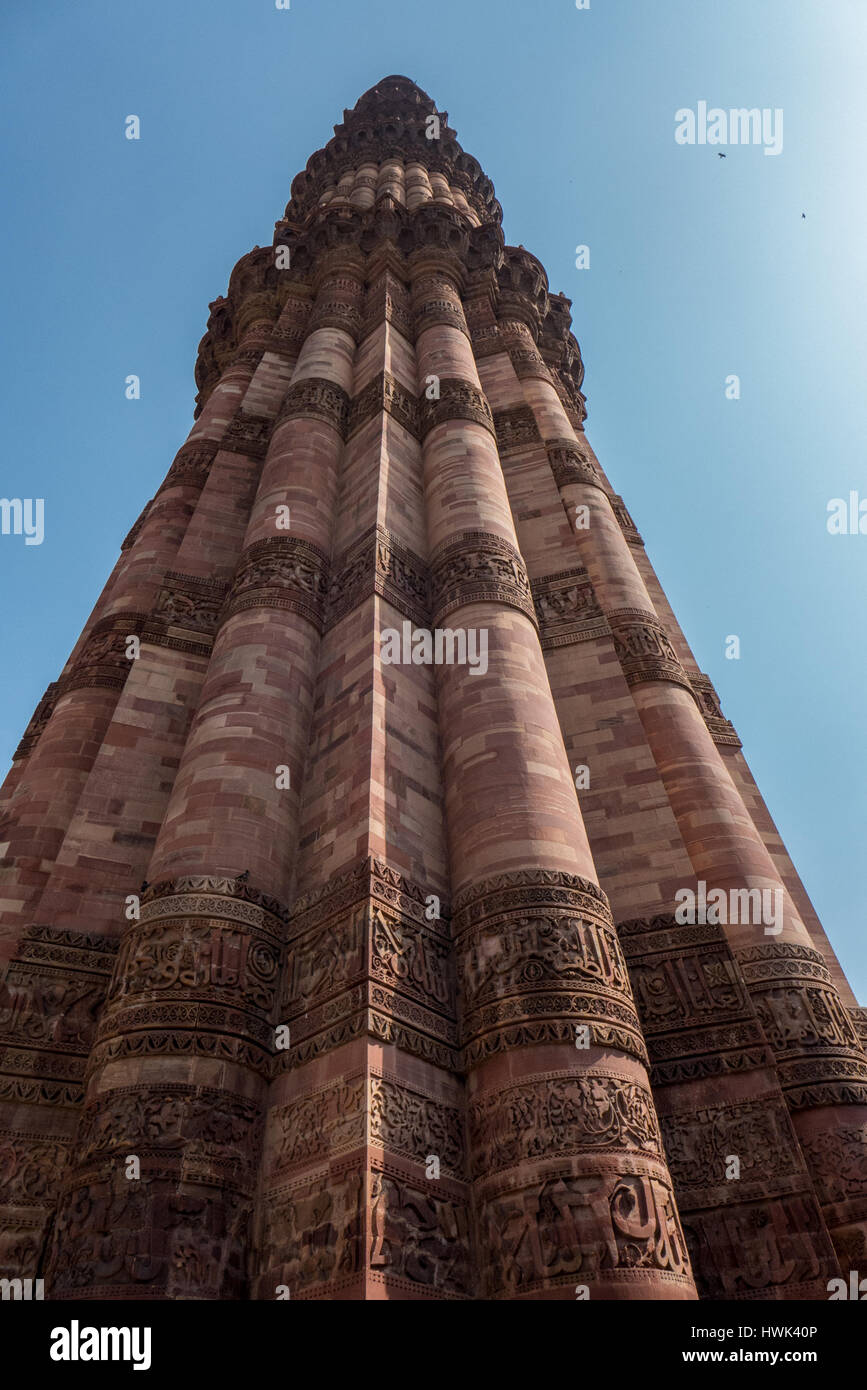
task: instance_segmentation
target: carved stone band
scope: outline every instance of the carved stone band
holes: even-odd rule
[[[419,406],[416,396],[405,389],[390,372],[382,371],[352,400],[349,419],[348,432],[350,436],[384,411],[417,438],[419,434]]]
[[[347,393],[336,383],[328,379],[311,377],[302,380],[289,387],[278,414],[274,428],[293,418],[311,418],[323,420],[334,428],[344,440],[347,436],[349,421],[350,399]]]
[[[510,606],[527,615],[535,625],[536,619],[530,582],[523,560],[517,550],[501,537],[481,531],[470,531],[461,534],[437,548],[431,557],[431,604],[434,621],[437,625],[450,613],[469,603],[488,602]]]
[[[217,441],[207,440],[190,440],[178,451],[166,477],[158,490],[158,494],[170,488],[182,486],[202,489],[206,483],[213,460],[220,446]]]
[[[545,440],[545,446],[558,489],[573,484],[596,486],[607,493],[606,485],[594,461],[583,453],[578,443],[567,438],[558,437]]]
[[[538,445],[542,440],[533,411],[529,406],[521,406],[510,409],[495,412],[494,421],[498,450],[501,455],[512,450]]]
[[[612,630],[615,648],[627,684],[631,686],[649,681],[665,681],[681,685],[694,696],[694,690],[663,625],[654,613],[631,609],[610,610],[606,615]]]
[[[418,625],[426,628],[430,624],[428,568],[424,561],[384,528],[376,526],[369,529],[345,554],[337,566],[329,587],[325,625],[330,627],[363,601],[375,594],[383,598]]]
[[[699,707],[714,741],[719,744],[741,747],[742,745],[732,723],[723,715],[718,695],[709,677],[703,673],[697,674],[689,673],[689,679]]]
[[[235,415],[227,428],[220,446],[224,449],[258,459],[264,459],[273,428],[273,419],[249,413],[241,409]]]
[[[55,702],[60,695],[83,687],[103,687],[118,690],[123,688],[132,666],[132,661],[127,655],[127,637],[141,634],[148,616],[137,611],[110,615],[96,623],[71,671],[57,683]]]
[[[467,420],[480,425],[495,435],[494,420],[490,407],[482,391],[473,384],[463,379],[442,377],[439,382],[440,398],[432,401],[423,396],[419,402],[420,434],[423,439],[437,426],[450,420]]]
[[[303,540],[290,537],[274,537],[255,542],[242,556],[237,568],[230,596],[223,614],[224,620],[234,614],[252,608],[275,608],[296,613],[311,621],[321,632],[328,581],[328,560],[326,555],[315,546]]]
[[[494,1039],[494,1050],[563,1039],[565,1023],[573,1041],[576,1024],[587,1024],[594,1044],[613,1047],[645,1060],[646,1052],[633,1002],[627,969],[605,896],[594,883],[558,871],[526,870],[484,881],[458,900],[454,922],[459,986],[461,1031],[470,1061],[489,1053]],[[536,1033],[540,1024],[549,1031],[540,1038]]]

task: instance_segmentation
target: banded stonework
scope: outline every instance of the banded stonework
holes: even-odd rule
[[[567,301],[527,249],[505,245],[494,186],[431,99],[407,78],[391,76],[365,93],[295,179],[273,243],[243,256],[211,310],[197,357],[195,423],[122,543],[119,559],[65,666],[35,703],[0,801],[0,1278],[44,1278],[47,1299],[312,1300],[825,1299],[829,1280],[867,1266],[867,1009],[859,1007],[751,779],[738,737],[676,623],[625,501],[612,487],[585,434],[584,368]],[[784,929],[677,921],[676,892],[697,882],[781,893]],[[445,629],[443,663],[383,660],[383,632]],[[458,636],[485,634],[485,661],[463,662]]]

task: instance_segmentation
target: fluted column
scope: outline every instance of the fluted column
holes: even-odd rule
[[[61,1208],[50,1278],[55,1297],[103,1293],[110,1263],[127,1296],[215,1298],[241,1297],[277,1004],[277,983],[294,854],[298,788],[309,724],[336,493],[337,469],[345,434],[360,291],[352,254],[323,260],[308,334],[276,422],[196,714],[150,865],[140,918],[127,931],[92,1057],[79,1161]],[[171,1141],[170,1155],[149,1144],[141,1126],[155,1108]],[[137,1186],[125,1180],[120,1155],[142,1155],[142,1180]],[[177,1086],[165,1087],[166,1061],[177,1059]],[[95,1261],[88,1243],[101,1232],[101,1258]],[[91,1213],[85,1230],[78,1217],[85,1204]]]
[[[487,1297],[574,1298],[576,1284],[586,1285],[592,1298],[690,1298],[694,1292],[645,1068],[646,1054],[607,900],[599,888],[544,668],[527,577],[517,544],[487,403],[480,388],[461,303],[461,269],[446,253],[418,251],[412,259],[420,396],[435,375],[441,395],[425,406],[422,429],[435,626],[487,634],[487,669],[444,663],[437,672],[464,1054],[467,1071],[471,1165],[475,1181],[479,1265],[485,1272]]]
[[[759,833],[720,756],[665,627],[656,612],[621,527],[594,456],[583,436],[579,441],[552,382],[534,374],[522,383],[546,447],[583,563],[613,634],[617,653],[696,876],[711,889],[722,889],[730,903],[732,891],[757,890],[777,895],[768,901],[782,904],[782,930],[766,933],[766,921],[720,920],[777,1061],[778,1074],[839,1257],[847,1269],[851,1253],[867,1236],[867,1062],[852,1022],[841,1003],[820,953],[816,951]],[[844,1152],[850,1180],[844,1184],[835,1178]],[[527,329],[528,351],[534,345]],[[682,885],[697,892],[697,883]]]

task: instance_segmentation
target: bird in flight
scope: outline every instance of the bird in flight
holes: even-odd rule
[[[725,153],[721,152],[718,152],[718,158],[723,159],[727,157]]]

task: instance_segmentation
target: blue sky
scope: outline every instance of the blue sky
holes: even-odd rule
[[[60,669],[115,560],[121,539],[159,483],[192,422],[195,353],[209,310],[237,259],[255,244],[268,244],[296,173],[361,93],[387,73],[405,73],[430,93],[495,183],[508,241],[526,245],[547,267],[551,288],[569,295],[587,369],[588,436],[632,513],[702,668],[712,676],[759,784],[860,999],[867,1000],[862,864],[867,758],[864,723],[866,536],[829,536],[826,503],[855,489],[867,500],[865,354],[865,5],[862,0],[655,0],[596,0],[583,12],[570,0],[378,0],[292,0],[289,12],[266,0],[87,0],[52,6],[5,0],[0,26],[0,92],[6,216],[2,230],[4,441],[0,496],[45,499],[45,542],[26,548],[22,537],[0,536],[0,759],[4,770],[38,698]],[[772,158],[755,146],[678,146],[674,112],[703,100],[711,106],[783,108],[783,152]],[[142,400],[124,399],[126,374],[141,376]],[[141,117],[141,141],[124,139],[126,115]],[[727,635],[741,637],[741,660],[724,659]],[[590,245],[590,270],[575,270],[577,244]],[[740,376],[741,399],[726,400],[725,378]]]

